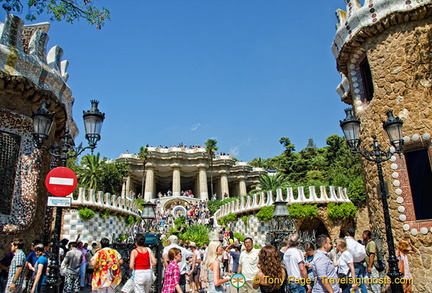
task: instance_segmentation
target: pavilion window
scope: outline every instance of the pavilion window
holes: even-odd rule
[[[422,149],[404,153],[406,162],[412,197],[414,205],[416,220],[432,219],[432,197],[430,196],[432,193],[432,175],[431,164],[427,149]]]
[[[0,214],[10,214],[11,210],[12,200],[15,183],[16,170],[18,162],[20,146],[21,139],[19,135],[14,134],[2,131],[0,131]]]
[[[372,76],[369,63],[367,58],[366,57],[361,61],[360,66],[360,70],[363,87],[364,91],[363,102],[370,102],[372,99],[374,94],[374,90],[373,85]]]

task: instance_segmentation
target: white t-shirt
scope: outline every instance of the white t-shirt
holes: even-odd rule
[[[180,274],[185,274],[187,271],[186,265],[187,263],[187,257],[188,259],[191,255],[192,257],[192,252],[182,247],[177,244],[173,243],[171,243],[171,244],[163,248],[163,255],[168,255],[169,250],[172,248],[177,248],[181,250],[182,254],[182,261],[178,263],[178,264],[180,268]]]
[[[347,275],[350,270],[349,266],[348,265],[349,263],[353,263],[353,257],[349,251],[347,250],[340,255],[340,256],[338,260],[338,273],[342,273]]]
[[[252,248],[252,249],[249,253],[245,250],[241,252],[239,261],[239,265],[241,265],[242,269],[241,273],[245,276],[246,280],[252,280],[258,272],[259,271],[258,266],[258,254],[259,250],[254,248]]]
[[[287,271],[287,276],[291,276],[295,278],[302,278],[300,270],[299,265],[302,261],[304,264],[304,258],[303,254],[300,250],[295,247],[291,247],[284,252],[283,262]]]

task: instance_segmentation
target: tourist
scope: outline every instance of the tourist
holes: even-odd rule
[[[241,252],[239,262],[238,273],[242,273],[246,278],[246,282],[244,286],[240,288],[240,293],[246,293],[257,292],[257,290],[253,288],[252,280],[258,272],[258,250],[253,247],[253,242],[252,238],[248,237],[244,239],[245,250]]]
[[[191,268],[188,274],[189,276],[189,283],[192,289],[192,293],[196,293],[201,289],[201,285],[199,279],[201,268],[200,263],[201,265],[201,255],[199,251],[197,249],[195,242],[190,242],[189,246],[191,250],[192,254],[191,261],[190,259],[191,267]]]
[[[180,269],[179,264],[182,260],[182,251],[178,248],[173,247],[169,249],[167,256],[170,261],[165,270],[164,277],[163,287],[161,293],[175,293],[173,292],[181,293],[186,292],[181,289],[180,283]]]
[[[14,256],[14,252],[13,251],[9,251],[0,261],[0,293],[6,292],[5,291],[8,278],[8,273],[9,267],[11,264],[12,260]]]
[[[408,254],[412,254],[416,252],[417,250],[412,244],[410,240],[411,239],[401,239],[398,243],[396,253],[396,257],[398,258],[399,262],[399,271],[403,274],[403,278],[406,279],[403,283],[403,287],[404,293],[412,293],[413,291],[412,290],[413,278],[410,272],[410,268],[408,258]]]
[[[156,265],[157,262],[151,250],[145,247],[145,236],[140,234],[136,238],[135,243],[136,247],[131,253],[130,258],[130,262],[129,266],[131,270],[134,270],[134,292],[139,293],[146,293],[150,292],[150,288],[154,281],[155,281],[153,272],[152,267]]]
[[[24,278],[24,268],[26,256],[22,249],[23,249],[24,245],[23,239],[16,239],[11,242],[11,250],[14,254],[14,256],[9,267],[8,279],[6,286],[6,293],[20,293],[22,290],[22,286]]]
[[[76,293],[80,291],[80,269],[83,257],[82,252],[78,250],[78,246],[76,242],[71,242],[69,245],[70,250],[66,254],[61,265],[66,267],[64,271],[65,282],[64,285],[64,293]]]
[[[353,290],[357,290],[358,288],[356,284],[351,284],[350,280],[356,280],[353,257],[349,251],[347,250],[347,246],[345,238],[341,238],[336,240],[336,248],[338,253],[333,264],[337,267],[338,277],[340,281],[339,283],[343,293],[349,293],[352,287]]]
[[[205,264],[207,272],[208,288],[208,293],[225,292],[223,285],[224,284],[230,281],[230,277],[222,278],[223,273],[222,272],[222,268],[220,259],[219,259],[223,252],[222,245],[221,241],[214,240],[209,243]]]
[[[317,249],[315,253],[314,260],[312,263],[312,269],[314,277],[316,281],[312,289],[312,293],[323,293],[321,292],[335,293],[339,292],[339,284],[335,281],[329,282],[329,280],[337,280],[338,278],[335,267],[329,257],[328,253],[332,248],[332,243],[330,237],[327,235],[319,235],[316,240]]]
[[[94,268],[94,271],[92,281],[92,290],[102,293],[113,293],[116,291],[115,289],[122,279],[120,265],[124,264],[120,254],[116,250],[109,247],[111,242],[106,238],[102,238],[100,242],[102,248],[98,251],[96,253],[91,260],[91,264]]]
[[[366,253],[367,257],[365,258],[366,264],[366,270],[368,275],[372,280],[372,282],[369,282],[369,291],[376,293],[381,293],[381,284],[378,282],[374,282],[373,280],[377,280],[380,276],[380,272],[377,269],[378,265],[379,253],[377,246],[375,242],[371,237],[371,231],[365,230],[362,235],[364,243],[366,244]]]
[[[40,240],[34,240],[31,245],[31,252],[27,254],[26,259],[24,270],[24,279],[22,288],[24,292],[27,287],[29,291],[33,286],[35,273],[35,264],[38,258],[34,248],[38,245],[42,245],[40,246],[44,247]]]
[[[180,249],[182,254],[182,258],[180,262],[179,261],[180,273],[180,286],[183,292],[186,292],[186,275],[188,271],[187,270],[187,260],[192,254],[191,252],[177,244],[179,240],[178,241],[178,237],[174,235],[170,235],[167,240],[169,245],[164,248],[162,257],[164,266],[168,266],[169,262],[168,253],[171,248],[176,248]]]
[[[314,244],[310,242],[306,242],[304,245],[304,249],[305,253],[304,258],[305,256],[305,266],[307,270],[308,276],[308,277],[311,281],[311,283],[309,284],[307,284],[307,292],[310,292],[313,286],[313,281],[314,279],[312,269],[312,263],[315,253],[315,246]]]
[[[300,243],[298,234],[290,236],[289,243],[289,248],[285,251],[283,260],[288,278],[294,278],[294,280],[300,280],[301,278],[306,279],[307,277],[307,270],[305,266],[304,257],[303,253],[298,249]],[[287,284],[290,292],[303,293],[307,292],[304,286],[301,282],[295,281],[291,281]]]
[[[230,256],[232,259],[232,266],[230,272],[236,273],[238,270],[240,254],[241,245],[239,244],[237,240],[228,245],[225,249],[225,250],[229,252]]]
[[[48,263],[48,259],[44,254],[44,246],[42,245],[37,245],[35,248],[35,252],[37,256],[38,257],[34,267],[35,269],[35,273],[33,285],[30,291],[32,293],[36,292],[40,293],[44,293],[47,292],[46,281],[46,276]]]
[[[84,246],[83,242],[79,241],[80,242],[77,242],[78,247],[77,249],[82,252],[82,260],[79,273],[80,275],[80,289],[83,290],[86,284],[86,273],[88,261],[88,251]]]
[[[363,279],[366,274],[364,263],[364,259],[366,258],[366,252],[365,247],[357,242],[354,237],[355,236],[355,232],[354,228],[348,228],[346,232],[346,236],[345,238],[347,246],[347,250],[350,252],[353,257],[354,263],[355,273],[358,278]],[[360,282],[359,288],[362,293],[368,293],[365,282]]]
[[[254,276],[253,288],[256,289],[260,288],[260,293],[285,293],[284,283],[286,279],[286,274],[285,270],[282,266],[280,256],[277,250],[274,246],[270,245],[266,245],[259,251],[258,256],[258,264],[259,270],[255,277]]]

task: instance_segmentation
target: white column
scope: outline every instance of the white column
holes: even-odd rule
[[[227,178],[228,172],[223,170],[221,171],[219,171],[219,172],[221,176],[220,180],[221,192],[220,198],[223,199],[224,199],[224,195],[225,193],[229,195],[229,189],[228,180],[228,176]]]
[[[181,188],[181,178],[180,167],[178,166],[173,166],[173,181],[172,186],[173,196],[180,196]]]
[[[154,198],[154,167],[148,166],[150,167],[146,167],[146,173],[145,186],[144,199],[145,201],[149,201],[150,199]]]
[[[240,194],[238,195],[242,196],[247,195],[247,189],[246,184],[245,177],[241,176],[240,178],[239,176],[239,192]]]
[[[131,178],[129,175],[126,180],[126,192],[124,197],[129,197],[131,189]]]
[[[207,176],[206,169],[205,167],[201,167],[200,169],[199,167],[199,195],[201,200],[208,200],[208,193]]]
[[[127,193],[128,193],[126,185],[127,179],[127,177],[124,177],[122,186],[121,197],[126,197]]]

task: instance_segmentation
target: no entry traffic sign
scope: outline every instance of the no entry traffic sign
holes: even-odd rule
[[[62,197],[66,196],[72,193],[75,189],[77,185],[77,178],[75,174],[71,169],[64,167],[57,167],[49,172],[47,176],[46,175],[45,185],[47,189],[52,195]]]

